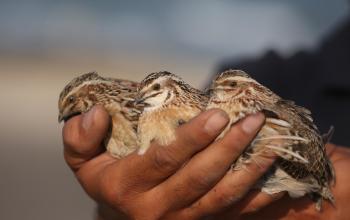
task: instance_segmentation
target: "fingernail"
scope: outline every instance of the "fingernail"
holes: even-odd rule
[[[94,107],[91,109],[86,113],[84,113],[83,117],[82,126],[85,130],[89,130],[93,122],[95,111],[96,113],[96,107]]]
[[[204,128],[209,134],[217,134],[217,132],[221,130],[228,122],[229,120],[228,115],[221,111],[218,111],[218,112],[210,116],[205,125]]]
[[[263,123],[264,119],[263,115],[259,113],[258,113],[251,115],[244,119],[242,123],[242,129],[245,133],[249,134],[253,133],[257,131],[261,125]]]

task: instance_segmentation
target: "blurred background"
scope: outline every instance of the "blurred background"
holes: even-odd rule
[[[14,220],[23,219],[94,219],[94,203],[85,194],[64,162],[62,154],[61,126],[57,122],[57,101],[59,93],[66,83],[79,74],[95,70],[102,75],[139,81],[149,72],[165,70],[178,74],[194,86],[200,88],[204,87],[215,72],[232,67],[245,68],[284,97],[292,99],[313,110],[316,122],[324,133],[332,123],[336,126],[335,143],[350,145],[345,127],[350,121],[349,78],[350,48],[337,44],[325,44],[334,38],[334,34],[342,31],[349,20],[349,0],[298,0],[290,1],[272,0],[166,1],[117,1],[113,0],[95,1],[90,0],[78,1],[59,0],[0,1],[0,96],[2,101],[0,119],[1,126],[0,135],[0,219]],[[341,59],[333,52],[333,64],[323,69],[329,70],[320,77],[313,67],[318,65],[313,56],[325,48],[336,48],[348,51]],[[320,83],[331,82],[330,87],[322,87],[321,94],[329,98],[315,101],[316,93],[301,90]],[[286,69],[293,71],[303,69],[308,72],[293,78],[281,74]],[[304,58],[309,58],[308,67],[304,69]],[[323,63],[328,60],[327,56],[317,60]],[[270,71],[268,75],[259,74],[261,70]],[[271,65],[279,69],[266,68]],[[338,69],[339,64],[346,66]],[[303,77],[310,79],[304,82]],[[349,37],[349,27],[346,32]]]

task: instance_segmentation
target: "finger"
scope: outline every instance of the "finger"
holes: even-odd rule
[[[134,152],[126,158],[119,160],[118,163],[112,164],[104,171],[109,174],[99,179],[102,188],[107,189],[102,191],[101,194],[110,194],[104,197],[113,197],[113,195],[120,195],[120,192],[128,192],[130,188],[135,192],[144,192],[149,190],[163,181],[178,170],[194,153],[205,147],[214,140],[223,129],[228,122],[228,116],[221,110],[211,110],[201,114],[177,129],[177,138],[175,142],[168,146],[160,146],[155,143],[145,154],[141,156]],[[116,186],[111,184],[113,180],[123,180],[122,186]],[[118,172],[113,171],[118,169]]]
[[[229,207],[233,210],[236,209],[241,214],[256,212],[270,204],[282,198],[285,194],[285,192],[276,193],[271,195],[266,193],[255,190],[255,191],[248,193],[248,194],[244,199],[244,200],[237,205],[237,208],[233,207]]]
[[[264,156],[260,155],[255,157],[254,161],[259,161],[258,164],[254,162],[250,163],[243,168],[239,170],[235,171],[229,171],[221,181],[215,185],[216,186],[196,202],[192,206],[186,210],[188,216],[189,215],[199,217],[203,215],[208,215],[216,213],[230,207],[240,201],[257,181],[268,169],[272,165],[275,160],[275,156],[268,155]]]
[[[325,149],[326,149],[326,153],[328,157],[331,157],[336,148],[337,147],[333,144],[330,143],[326,144]]]
[[[230,206],[227,210],[214,215],[213,216],[218,219],[235,219],[245,214],[249,214],[256,213],[263,208],[282,198],[285,194],[285,192],[276,193],[270,195],[260,191],[261,190],[252,190],[241,201],[233,206]],[[266,219],[264,218],[258,218],[261,219]]]
[[[71,119],[65,124],[63,128],[63,132],[64,152],[65,158],[69,166],[74,170],[78,169],[83,163],[89,160],[95,156],[99,154],[104,150],[101,146],[101,144],[106,135],[109,128],[109,116],[102,106],[95,106],[88,112],[82,115],[77,116]]]
[[[227,114],[221,110],[216,109],[207,111],[194,118],[189,122],[179,127],[176,132],[176,140],[168,146],[160,146],[156,143],[152,143],[152,147],[142,156],[138,156],[138,160],[135,164],[137,171],[143,173],[147,179],[158,182],[168,177],[178,170],[192,156],[196,153],[209,145],[219,134],[225,127],[229,120]]]
[[[172,207],[179,205],[186,206],[190,204],[212,188],[226,173],[232,164],[239,156],[255,136],[262,125],[264,121],[264,116],[260,113],[248,117],[241,121],[235,126],[232,127],[228,133],[220,140],[214,143],[207,148],[196,155],[187,163],[185,167],[158,187],[158,194],[165,197],[167,196],[169,205],[170,203]],[[173,204],[177,202],[180,204]]]

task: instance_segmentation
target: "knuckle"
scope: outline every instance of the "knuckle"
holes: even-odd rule
[[[241,129],[238,128],[233,131],[233,133],[235,134],[231,135],[235,137],[233,141],[233,142],[236,146],[240,146],[244,147],[245,146],[251,141],[252,137],[249,136],[244,133],[243,132]]]
[[[188,184],[194,188],[199,191],[207,190],[209,186],[210,186],[212,181],[208,178],[208,176],[205,172],[201,171],[197,171],[194,175],[190,175],[188,178]]]
[[[226,207],[230,206],[235,203],[241,199],[243,195],[240,193],[231,193],[231,190],[227,190],[223,189],[224,190],[217,190],[216,193],[215,197],[214,202],[218,204],[221,204],[222,207]],[[235,192],[239,192],[241,191],[240,189],[236,189],[237,191]]]
[[[219,140],[218,144],[221,148],[223,152],[224,152],[228,155],[232,155],[236,159],[241,155],[244,150],[248,145],[247,144],[240,141],[240,137],[233,136],[231,137],[224,137],[224,139],[220,140]]]
[[[74,127],[68,126],[70,127],[64,127],[63,132],[63,144],[68,151],[68,152],[73,153],[79,155],[87,155],[92,153],[96,151],[96,148],[100,145],[94,143],[84,135],[84,133],[80,127]]]
[[[153,160],[155,168],[160,171],[167,171],[167,172],[175,169],[179,167],[180,165],[179,161],[175,159],[174,154],[167,149],[163,147],[160,147],[155,151]]]
[[[191,131],[186,131],[188,132],[180,136],[182,138],[182,142],[185,147],[191,147],[194,149],[198,149],[196,150],[203,148],[203,147],[208,145],[213,138],[211,138],[208,134],[203,131],[197,131],[193,130]]]
[[[242,133],[239,129],[233,128],[228,132],[227,132],[223,139],[220,142],[224,149],[226,149],[230,153],[237,156],[241,154],[244,149],[248,146],[251,140],[251,137],[248,137]],[[231,147],[226,147],[229,146]]]
[[[193,123],[187,124],[177,129],[177,139],[180,139],[182,144],[188,146],[200,147],[201,146],[206,145],[214,138],[216,138],[214,136],[209,134],[206,132],[201,124],[192,124],[195,122],[191,122]]]
[[[247,204],[249,205],[245,208],[245,213],[253,213],[259,211],[262,207],[264,205],[256,203],[252,202],[254,203]]]
[[[201,139],[205,140],[209,139],[215,136],[215,134],[211,134],[208,130],[209,129],[205,129],[205,126],[201,124],[196,124],[196,125],[190,128],[188,134],[191,134],[189,135],[188,136],[191,141],[199,142]],[[202,138],[198,138],[198,136],[200,137]]]
[[[108,176],[106,175],[102,175],[100,180],[100,184],[101,186],[99,187],[100,189],[102,199],[107,201],[112,204],[118,203],[117,204],[119,205],[120,203],[119,198],[123,197],[123,193],[120,187],[116,187],[114,183],[113,185],[112,182]]]
[[[245,148],[246,148],[246,145],[239,143],[230,143],[229,145],[230,147],[225,148],[228,150],[226,150],[228,154],[231,154],[234,158],[233,162],[234,161],[235,161],[239,162],[242,154],[243,153]]]
[[[270,159],[267,159],[259,156],[255,156],[255,158],[253,158],[251,163],[248,164],[247,169],[249,171],[253,173],[255,173],[255,175],[261,175],[265,173],[271,166],[272,165],[274,160]]]
[[[109,177],[105,176],[106,177],[101,177],[99,191],[99,195],[100,195],[98,199],[104,203],[108,204],[112,207],[122,211],[126,211],[130,213],[133,213],[131,209],[132,207],[133,202],[131,197],[130,196],[130,191],[125,187],[123,187],[110,180]]]

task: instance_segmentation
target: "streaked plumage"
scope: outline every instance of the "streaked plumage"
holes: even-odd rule
[[[254,159],[253,155],[260,154],[267,150],[275,152],[279,157],[274,166],[261,182],[262,191],[271,194],[283,191],[287,191],[291,197],[300,197],[306,194],[313,196],[317,201],[317,209],[321,208],[322,199],[326,199],[334,203],[334,199],[330,189],[329,183],[333,181],[335,177],[331,163],[327,157],[325,151],[325,141],[329,136],[321,136],[311,117],[310,111],[302,107],[295,105],[294,102],[285,100],[275,94],[267,88],[257,82],[244,72],[237,70],[228,70],[218,75],[210,88],[211,96],[208,104],[207,109],[216,108],[220,108],[226,111],[230,117],[231,122],[219,138],[225,134],[232,124],[246,116],[260,111],[264,113],[266,117],[266,122],[255,139],[240,158],[234,164],[235,169],[243,168],[245,163],[253,162],[260,163]]]
[[[180,77],[168,72],[159,72],[148,75],[141,83],[136,102],[141,103],[145,106],[139,120],[138,129],[138,133],[140,148],[139,154],[144,154],[149,147],[150,143],[154,140],[164,146],[169,144],[176,139],[175,130],[179,125],[188,121],[199,113],[204,109],[207,102],[207,97],[200,91],[192,87],[183,81]]]
[[[95,72],[91,72],[75,78],[68,84],[64,88],[60,95],[58,104],[59,110],[59,121],[66,120],[75,115],[89,111],[94,105],[103,105],[111,117],[112,121],[112,127],[109,136],[106,138],[105,143],[107,150],[114,156],[119,158],[125,156],[134,151],[137,147],[137,136],[136,134],[138,118],[143,106],[135,105],[134,100],[137,91],[138,83],[132,82],[132,81],[101,77]]]

